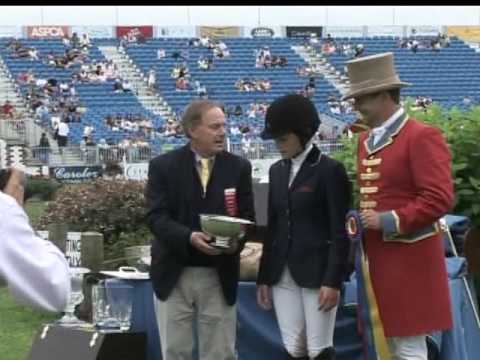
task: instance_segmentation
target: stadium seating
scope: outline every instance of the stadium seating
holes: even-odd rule
[[[207,89],[210,97],[229,106],[241,105],[245,113],[251,102],[270,102],[278,96],[304,89],[309,78],[300,77],[296,72],[297,66],[305,65],[305,61],[291,49],[293,45],[299,45],[299,40],[286,38],[223,38],[230,51],[230,58],[215,59],[213,68],[205,71],[198,68],[197,61],[201,56],[213,56],[212,50],[202,47],[189,46],[187,38],[160,38],[148,40],[145,44],[127,45],[126,53],[137,67],[146,75],[153,68],[157,75],[157,90],[174,110],[179,113],[193,99],[197,97],[195,90],[179,91],[175,90],[175,81],[170,74],[177,61],[171,55],[175,52],[181,52],[185,55],[191,77],[190,82],[200,81]],[[435,52],[429,49],[419,49],[416,54],[397,46],[398,37],[370,37],[366,38],[336,38],[336,42],[362,43],[365,48],[364,55],[388,51],[394,52],[397,69],[402,80],[413,83],[412,87],[405,89],[403,94],[407,96],[429,96],[435,101],[447,107],[457,105],[462,106],[462,100],[467,94],[477,103],[480,99],[480,91],[477,84],[480,77],[479,54],[459,39],[452,37],[450,47]],[[103,84],[76,84],[81,103],[88,109],[82,116],[82,123],[70,123],[70,141],[75,144],[80,141],[84,125],[90,122],[95,128],[94,141],[104,138],[116,142],[133,134],[123,131],[113,132],[103,123],[106,114],[144,114],[152,120],[156,129],[163,126],[165,119],[147,110],[133,93],[114,93],[112,79]],[[63,70],[36,60],[21,58],[12,58],[5,45],[12,39],[2,38],[0,42],[0,54],[14,77],[31,69],[37,77],[54,78],[58,80],[70,80],[73,72],[79,65]],[[353,120],[353,115],[335,115],[330,112],[327,103],[327,96],[333,92],[339,98],[340,94],[323,76],[317,76],[314,100],[318,110],[340,120],[349,122]],[[284,56],[288,61],[287,67],[266,69],[255,67],[255,50],[268,45],[272,55]],[[52,51],[56,54],[63,54],[65,49],[61,39],[21,39],[23,45],[35,47],[41,57]],[[247,77],[251,79],[268,79],[271,83],[271,90],[264,92],[240,92],[235,87],[235,81]],[[229,119],[229,124],[245,124],[252,128],[254,137],[263,126],[263,119],[244,116]],[[116,43],[116,39],[95,39],[89,52],[90,61],[106,60],[97,46]],[[343,74],[347,56],[336,54],[329,55],[329,62]],[[152,145],[170,144],[174,146],[182,144],[184,139],[169,138],[152,140]],[[157,49],[166,50],[166,58],[157,59]],[[27,85],[21,85],[21,92],[26,93]],[[233,141],[240,140],[232,136]]]

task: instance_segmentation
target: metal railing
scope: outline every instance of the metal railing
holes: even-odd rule
[[[27,160],[39,162],[45,165],[55,166],[82,163],[88,165],[99,165],[111,162],[122,163],[138,163],[147,162],[159,154],[168,150],[155,147],[124,147],[116,145],[103,148],[100,146],[90,146],[82,147],[78,145],[74,145],[61,148],[57,151],[53,151],[51,148],[31,147],[26,156]],[[254,141],[247,143],[227,143],[227,150],[232,153],[250,160],[279,158],[280,154],[276,147],[274,142]],[[315,142],[323,154],[329,154],[341,149],[343,145],[339,140],[324,140]]]
[[[4,139],[10,140],[11,139],[20,141],[24,142],[26,133],[25,126],[25,122],[23,119],[15,120],[11,120],[3,118],[0,118],[0,137]]]

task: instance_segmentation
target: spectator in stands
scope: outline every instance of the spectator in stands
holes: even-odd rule
[[[307,96],[307,97],[312,98],[315,94],[316,85],[315,83],[315,79],[314,77],[310,77],[309,81],[305,87],[305,92]]]
[[[94,130],[94,128],[91,123],[87,123],[84,127],[83,132],[83,136],[86,137],[90,137],[92,134]]]
[[[472,97],[467,95],[467,96],[464,97],[462,101],[463,105],[468,107],[469,106],[473,103],[473,101]]]
[[[91,45],[90,39],[88,33],[84,33],[79,43],[82,48],[86,49],[92,46]]]
[[[28,54],[30,58],[31,61],[38,60],[39,60],[38,50],[34,48],[30,48]]]
[[[215,57],[222,58],[229,57],[230,55],[229,49],[228,48],[226,44],[222,41],[218,41],[215,45],[214,50],[213,48],[213,53]]]
[[[105,161],[108,151],[108,150],[110,147],[107,143],[105,138],[101,138],[97,146],[99,150],[99,157],[100,161]]]
[[[354,58],[360,57],[363,54],[364,50],[364,45],[362,44],[356,44],[354,48]]]
[[[230,127],[230,134],[233,136],[237,136],[241,135],[240,129],[238,125],[235,124]]]
[[[120,78],[116,78],[113,85],[113,89],[115,93],[119,93],[123,91],[122,82]]]
[[[211,41],[210,40],[208,36],[201,36],[199,40],[200,45],[204,47],[208,47],[209,46]]]
[[[172,58],[177,62],[181,61],[180,60],[180,59],[184,61],[186,61],[187,60],[183,54],[182,55],[181,51],[174,51],[172,54]]]
[[[157,60],[160,60],[165,58],[166,57],[166,53],[165,49],[158,49],[157,52]]]
[[[71,43],[73,48],[78,48],[80,44],[80,40],[77,33],[75,31],[72,35],[71,39]]]
[[[2,113],[3,117],[8,118],[13,118],[14,116],[15,108],[12,103],[8,100],[6,100],[6,101],[2,107]]]
[[[185,91],[190,89],[190,85],[189,80],[184,77],[179,77],[176,81],[176,91]]]
[[[20,41],[16,38],[14,38],[6,44],[6,48],[12,51],[15,51],[21,47],[22,47],[22,45]]]
[[[60,153],[63,153],[63,147],[67,146],[69,132],[70,130],[68,124],[63,121],[60,121],[56,134],[56,138]]]
[[[188,42],[188,46],[192,46],[197,47],[200,45],[200,39],[198,38],[190,38]]]
[[[206,89],[205,85],[202,85],[198,80],[196,81],[195,82],[195,89],[194,89],[196,92],[198,97],[202,98],[206,98],[208,97],[207,93],[207,89]]]
[[[243,111],[242,106],[238,104],[237,106],[236,104],[234,111],[234,115],[237,117],[239,117],[243,115]]]
[[[48,164],[49,155],[50,151],[50,143],[46,134],[47,133],[42,133],[40,138],[39,145],[40,149],[38,149],[38,153],[40,161],[45,164]]]
[[[449,47],[450,45],[450,39],[447,34],[443,34],[439,32],[436,39],[439,43],[441,47]]]
[[[205,70],[205,71],[210,69],[210,62],[207,58],[203,57],[201,57],[197,62],[199,70],[200,69]]]
[[[35,110],[36,117],[42,125],[47,123],[49,118],[50,118],[50,113],[47,105],[43,103]]]
[[[71,46],[71,41],[69,36],[68,33],[65,33],[62,39],[62,42],[65,47],[70,48]]]
[[[150,69],[148,78],[147,83],[147,85],[150,91],[155,91],[156,79],[156,74],[154,69]]]

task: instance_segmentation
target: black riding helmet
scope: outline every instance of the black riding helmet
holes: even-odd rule
[[[309,141],[316,132],[321,122],[318,115],[315,105],[307,98],[301,95],[291,94],[278,98],[270,104],[267,110],[265,118],[265,127],[260,137],[265,140],[279,137],[288,133],[293,133],[298,136],[303,146]]]

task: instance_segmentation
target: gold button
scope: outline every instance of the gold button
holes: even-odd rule
[[[374,159],[374,155],[371,155],[367,158],[371,159]]]
[[[370,181],[366,181],[366,184],[364,185],[369,186],[371,185],[371,182]]]
[[[369,199],[369,195],[367,194],[365,194],[363,198],[365,199],[363,200],[368,200]]]
[[[371,173],[372,171],[372,169],[371,168],[367,168],[366,171],[367,173]]]

